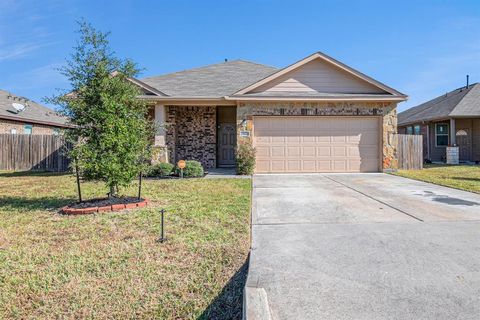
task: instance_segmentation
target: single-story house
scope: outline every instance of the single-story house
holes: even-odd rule
[[[157,130],[154,146],[166,149],[169,161],[174,163],[181,159],[197,159],[207,168],[235,166],[235,150],[238,143],[252,143],[256,150],[256,173],[283,172],[374,172],[397,169],[395,134],[397,130],[396,105],[407,99],[406,95],[322,53],[318,52],[282,69],[243,60],[227,61],[221,63],[159,76],[130,80],[140,86],[143,91],[141,98],[152,104],[151,115],[158,124],[166,126]]]
[[[418,134],[423,136],[423,141],[424,159],[434,162],[444,162],[446,159],[446,146],[458,146],[458,154],[460,162],[480,162],[480,84],[476,83],[462,87],[442,95],[434,99],[407,110],[398,114],[398,132],[401,134]]]
[[[0,134],[29,134],[52,135],[59,134],[62,129],[69,127],[66,117],[61,116],[52,110],[31,100],[13,94],[0,89]]]

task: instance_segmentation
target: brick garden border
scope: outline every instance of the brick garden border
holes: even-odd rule
[[[134,209],[140,207],[144,207],[148,205],[149,201],[148,199],[144,199],[143,201],[134,203],[120,204],[116,204],[108,206],[103,206],[99,207],[97,206],[93,207],[81,208],[73,208],[66,206],[61,209],[61,213],[68,215],[76,215],[93,214],[97,213],[110,212],[119,211],[127,209]]]

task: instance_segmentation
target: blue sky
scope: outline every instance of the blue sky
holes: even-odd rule
[[[111,44],[118,56],[131,58],[144,68],[143,76],[156,75],[239,58],[280,67],[288,65],[316,51],[321,51],[409,95],[409,101],[398,106],[400,111],[465,84],[465,75],[469,73],[471,82],[480,81],[480,1],[431,1],[427,0],[417,1],[229,1],[173,1],[39,0],[0,0],[0,88],[39,101],[55,92],[56,88],[68,89],[68,85],[55,69],[63,64],[75,43],[77,26],[75,21],[82,17],[103,31],[111,31]]]

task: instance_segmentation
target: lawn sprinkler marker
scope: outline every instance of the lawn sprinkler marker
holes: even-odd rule
[[[162,243],[166,241],[167,239],[164,234],[164,216],[165,210],[163,209],[160,210],[161,214],[161,234],[159,240],[158,238],[158,242]]]

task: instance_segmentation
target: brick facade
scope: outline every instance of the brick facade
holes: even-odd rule
[[[310,102],[303,103],[287,102],[283,103],[277,102],[253,102],[251,103],[240,103],[237,109],[237,120],[238,134],[241,130],[241,124],[243,120],[247,120],[246,126],[247,130],[253,128],[253,116],[258,115],[313,116],[378,116],[382,117],[383,128],[382,145],[382,166],[384,171],[396,170],[398,166],[396,144],[397,146],[396,135],[397,128],[396,103],[368,102],[320,102],[316,103]],[[249,141],[252,137],[242,137],[238,135],[238,139],[239,143]]]
[[[55,127],[37,124],[27,123],[2,119],[0,119],[0,134],[10,134],[12,129],[16,129],[17,134],[24,134],[24,127],[26,123],[32,125],[32,134],[45,135],[50,135],[54,133]]]
[[[180,159],[191,160],[196,160],[202,163],[205,168],[214,168],[216,165],[216,106],[167,106],[166,115],[167,130],[166,135],[166,142],[169,153],[169,158],[170,162],[175,163]]]

